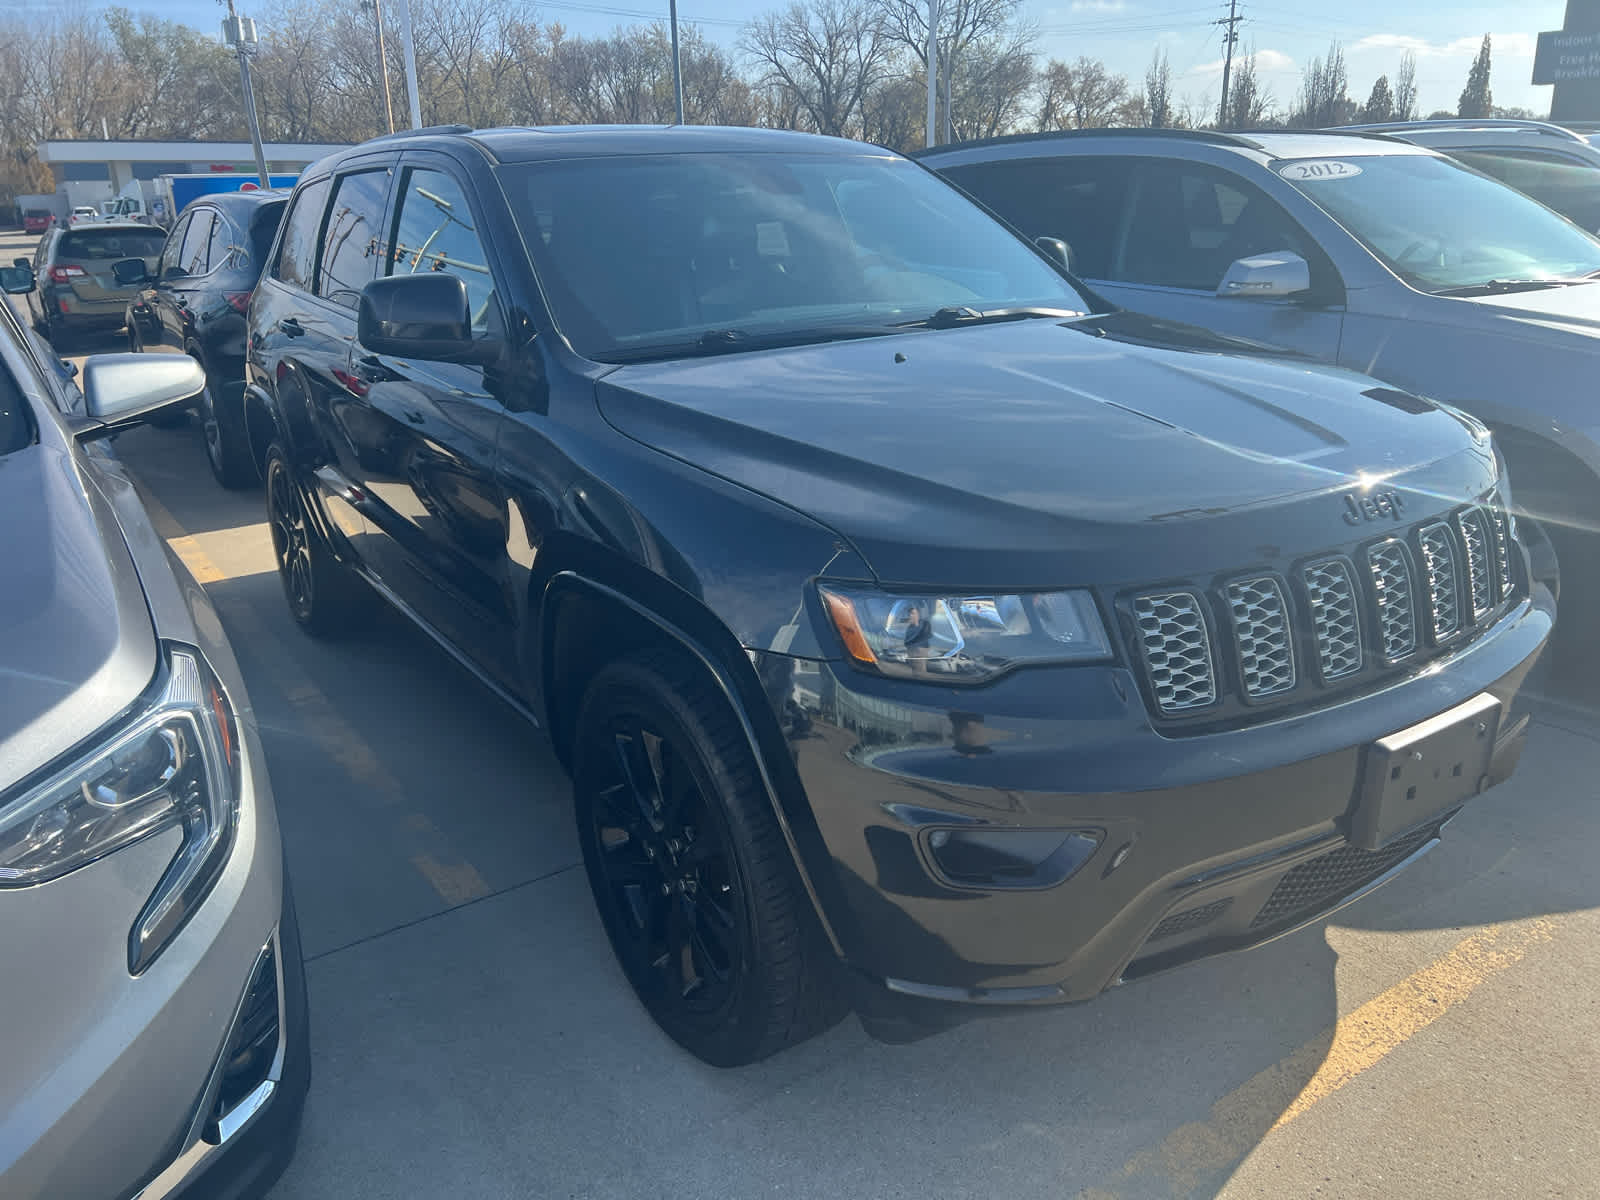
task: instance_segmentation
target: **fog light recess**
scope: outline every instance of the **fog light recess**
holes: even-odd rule
[[[1032,889],[1052,887],[1065,881],[1088,861],[1103,839],[1099,831],[1034,830],[985,827],[930,830],[926,837],[929,853],[939,873],[953,885],[991,889]]]

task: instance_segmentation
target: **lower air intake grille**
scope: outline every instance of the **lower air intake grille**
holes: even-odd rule
[[[1253,698],[1261,698],[1292,689],[1295,684],[1295,670],[1288,625],[1286,604],[1282,589],[1275,578],[1268,576],[1230,583],[1225,590],[1239,648],[1241,672],[1246,693]]]
[[[1410,833],[1383,850],[1371,851],[1346,845],[1291,868],[1278,883],[1266,903],[1250,924],[1253,930],[1311,914],[1332,904],[1376,879],[1413,853],[1436,833],[1432,827]]]
[[[1198,598],[1190,592],[1149,593],[1134,599],[1133,606],[1142,650],[1159,707],[1165,712],[1180,712],[1211,704],[1217,698],[1209,638]]]
[[[279,1042],[279,1010],[278,980],[274,948],[270,944],[263,952],[251,977],[241,1009],[225,1052],[222,1081],[212,1118],[221,1119],[266,1079],[276,1055]]]
[[[1216,901],[1166,917],[1159,923],[1151,934],[1149,940],[1153,941],[1176,936],[1209,924],[1221,917],[1232,905],[1234,897],[1226,897]]]

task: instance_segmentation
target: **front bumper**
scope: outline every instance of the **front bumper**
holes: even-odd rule
[[[805,804],[788,808],[803,866],[830,932],[854,979],[862,1016],[949,1018],[951,1007],[1032,1005],[1086,1000],[1124,979],[1268,940],[1338,908],[1432,847],[1448,812],[1378,851],[1359,850],[1346,839],[1367,746],[1484,693],[1500,701],[1500,734],[1485,787],[1511,774],[1528,725],[1514,702],[1553,625],[1553,601],[1541,588],[1474,643],[1381,691],[1300,715],[1227,732],[1170,738],[1153,731],[1131,674],[1119,666],[1021,672],[983,689],[950,689],[868,676],[844,666],[757,655],[757,668],[786,735]],[[1062,883],[1039,889],[954,887],[932,862],[927,830],[971,822],[993,829],[1093,830],[1100,839],[1092,855]]]

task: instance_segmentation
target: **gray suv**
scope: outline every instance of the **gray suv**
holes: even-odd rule
[[[1547,544],[1530,522],[1537,574],[1553,584],[1559,557],[1564,606],[1580,613],[1600,602],[1600,560],[1587,533],[1600,518],[1600,419],[1593,402],[1600,357],[1600,241],[1530,198],[1442,154],[1384,135],[1331,132],[1228,133],[1109,130],[1002,138],[941,148],[918,156],[1032,237],[1063,241],[1074,272],[1113,304],[1349,366],[1399,388],[1464,408],[1488,422],[1512,472],[1521,509],[1540,518]],[[1569,622],[1557,635],[1552,667],[1580,679],[1589,674],[1587,625]]]
[[[104,448],[106,436],[194,398],[205,384],[201,367],[188,357],[102,356],[86,361],[81,386],[0,299],[0,556],[7,582],[0,590],[0,962],[0,1195],[7,1197],[254,1196],[271,1184],[293,1146],[310,1072],[301,953],[262,751],[233,654],[201,589],[167,555],[126,472]],[[6,292],[25,292],[31,273],[7,267],[0,274]]]

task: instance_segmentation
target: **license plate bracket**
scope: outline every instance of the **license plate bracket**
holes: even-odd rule
[[[1435,717],[1372,743],[1366,748],[1362,778],[1350,822],[1350,841],[1360,848],[1376,850],[1457,806],[1481,790],[1492,762],[1501,713],[1501,702],[1492,695],[1482,694]]]

